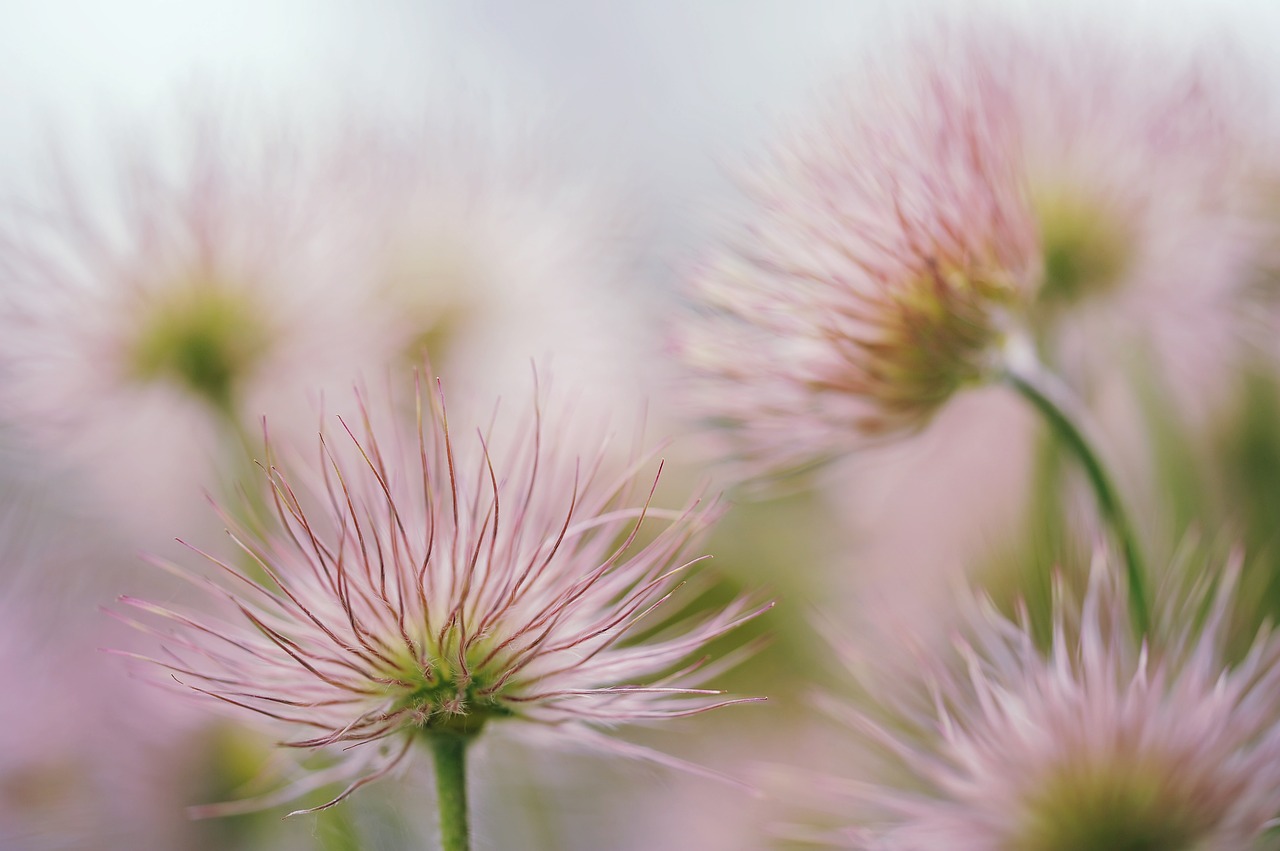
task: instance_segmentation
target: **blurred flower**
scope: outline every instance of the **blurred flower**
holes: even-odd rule
[[[0,590],[0,676],[5,684],[0,696],[0,820],[0,846],[9,851],[53,851],[66,848],[155,849],[189,847],[186,820],[179,817],[180,802],[158,776],[160,765],[188,728],[180,701],[170,695],[138,694],[116,665],[105,665],[95,646],[103,637],[104,618],[50,619],[47,608]]]
[[[610,201],[610,192],[557,154],[547,131],[518,119],[506,127],[497,120],[444,104],[429,108],[420,123],[389,127],[376,120],[349,140],[345,168],[357,196],[351,229],[362,242],[362,278],[367,320],[379,329],[382,359],[407,375],[427,354],[436,370],[455,388],[450,401],[456,411],[475,397],[486,407],[493,396],[522,392],[530,359],[554,358],[555,374],[569,381],[607,399],[602,410],[630,402],[646,348],[634,282],[633,251],[621,206]]]
[[[1132,377],[1116,359],[1142,342],[1187,379],[1178,389],[1193,397],[1206,375],[1223,366],[1242,288],[1258,259],[1263,236],[1247,181],[1259,152],[1249,109],[1252,90],[1246,74],[1227,62],[1194,61],[1067,27],[1051,36],[984,19],[980,24],[940,24],[896,46],[908,59],[894,76],[883,72],[866,83],[846,82],[816,126],[796,132],[746,182],[755,205],[746,223],[694,275],[692,290],[699,312],[679,330],[679,351],[692,373],[689,404],[720,429],[749,474],[769,473],[828,459],[873,441],[921,429],[956,391],[996,375],[992,353],[1010,330],[1027,331],[1074,380]]]
[[[236,464],[245,432],[267,410],[283,430],[288,411],[307,409],[305,393],[337,377],[345,384],[355,375],[364,340],[348,321],[352,304],[344,295],[351,254],[332,210],[342,202],[315,151],[275,131],[207,109],[181,120],[178,131],[124,151],[106,152],[105,179],[95,179],[86,154],[75,169],[63,158],[45,196],[25,205],[11,202],[0,236],[0,283],[3,287],[3,361],[11,373],[4,389],[7,411],[48,450],[90,469],[107,502],[150,527],[170,525],[199,499],[198,484],[211,485]]]
[[[1096,424],[1097,441],[1151,556],[1178,547],[1191,515],[1181,506],[1210,496],[1211,489],[1189,483],[1203,451],[1187,439],[1217,426],[1232,389],[1240,344],[1258,324],[1241,322],[1248,305],[1239,298],[1250,263],[1263,248],[1247,175],[1258,166],[1259,92],[1246,61],[1197,35],[1195,52],[1163,44],[1149,31],[1120,27],[1109,13],[1104,27],[1066,14],[1017,25],[988,16],[935,31],[932,38],[953,49],[928,53],[967,72],[976,65],[1001,82],[1009,100],[1010,157],[1021,173],[1040,243],[1042,279],[1022,321],[1034,335],[1042,356],[1078,391]],[[1087,543],[1075,558],[1063,541],[1089,541],[1094,528],[1092,505],[1062,454],[1004,388],[972,393],[948,407],[919,441],[852,460],[845,475],[827,481],[845,525],[861,531],[859,571],[847,571],[870,617],[879,617],[892,606],[937,614],[950,605],[939,572],[981,571],[988,584],[1004,584],[1003,600],[1025,593],[1040,607],[1048,602],[1048,569],[1084,570],[1088,563]]]
[[[1019,312],[1031,296],[1037,270],[1033,223],[1007,156],[1007,110],[995,81],[978,72],[949,77],[933,66],[918,63],[896,76],[884,74],[840,95],[821,120],[786,143],[748,179],[757,205],[750,223],[697,273],[693,289],[701,310],[681,330],[678,348],[695,375],[695,404],[721,426],[754,473],[801,466],[862,444],[922,428],[956,390],[984,379],[1010,313]]]
[[[464,450],[450,437],[442,397],[425,412],[419,395],[419,431],[407,446],[392,429],[378,437],[362,401],[363,436],[350,429],[338,444],[323,436],[315,485],[307,491],[298,476],[270,467],[280,525],[263,540],[237,539],[247,556],[270,577],[264,584],[219,560],[227,578],[222,584],[195,580],[244,618],[239,624],[127,597],[125,601],[173,627],[157,629],[167,653],[155,661],[197,692],[284,723],[296,736],[288,746],[331,750],[337,765],[303,779],[269,800],[284,800],[338,779],[359,778],[337,799],[398,766],[414,742],[442,735],[472,737],[492,722],[523,721],[627,754],[643,750],[595,733],[594,727],[679,717],[739,702],[699,686],[719,668],[687,659],[714,639],[762,611],[739,599],[699,621],[671,626],[641,642],[632,642],[649,623],[648,616],[674,593],[691,561],[681,555],[715,512],[695,502],[680,511],[663,511],[648,504],[657,480],[643,475],[644,457],[619,474],[602,462],[606,454],[570,460],[565,423],[545,421],[538,404],[500,438],[489,428]],[[651,531],[652,519],[668,521],[664,529]]]
[[[1080,615],[1057,595],[1050,648],[1042,652],[1027,623],[1009,621],[986,600],[967,600],[967,622],[949,659],[921,659],[905,690],[899,683],[867,684],[881,706],[873,712],[837,707],[881,761],[880,775],[866,782],[831,782],[815,789],[843,801],[838,812],[858,823],[842,836],[855,847],[906,849],[1070,849],[1102,847],[1251,849],[1280,808],[1280,641],[1264,631],[1243,659],[1234,665],[1224,654],[1239,566],[1228,569],[1212,590],[1213,576],[1202,576],[1192,594],[1168,595],[1151,646],[1134,644],[1122,581],[1110,568],[1096,564]]]
[[[1083,386],[1125,376],[1116,359],[1147,346],[1163,368],[1180,376],[1171,390],[1194,402],[1183,407],[1204,409],[1204,394],[1217,387],[1240,338],[1238,301],[1264,249],[1265,235],[1255,198],[1256,167],[1264,157],[1262,130],[1265,101],[1238,49],[1228,57],[1229,43],[1210,40],[1192,50],[1163,46],[1149,34],[1069,21],[1058,27],[984,23],[960,28],[960,62],[976,64],[1007,87],[1016,161],[1035,217],[1042,260],[1042,278],[1031,317],[1054,361]]]

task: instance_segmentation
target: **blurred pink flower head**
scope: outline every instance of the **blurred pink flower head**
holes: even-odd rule
[[[727,248],[707,260],[692,283],[699,310],[679,331],[679,351],[694,374],[695,405],[718,424],[754,473],[802,466],[863,444],[921,429],[955,391],[984,377],[1009,315],[1020,311],[1032,295],[1037,267],[1034,224],[1008,156],[1007,106],[995,80],[973,67],[972,73],[949,75],[930,65],[913,65],[894,74],[881,73],[839,94],[823,116],[785,142],[746,181],[756,204],[751,218]]]
[[[619,201],[554,149],[554,135],[534,121],[499,122],[496,117],[446,104],[428,109],[419,123],[355,135],[345,159],[360,201],[353,206],[352,228],[363,244],[363,284],[367,321],[378,329],[383,360],[407,373],[422,361],[423,351],[452,387],[452,408],[466,403],[459,388],[486,405],[494,394],[523,393],[529,359],[554,355],[556,376],[600,390],[615,405],[629,402],[643,348],[631,282],[629,235]]]
[[[78,156],[76,168],[65,154],[44,193],[25,205],[11,204],[0,232],[0,282],[3,286],[3,361],[10,374],[5,390],[6,408],[38,445],[92,471],[107,500],[126,506],[137,516],[173,523],[172,512],[217,478],[210,462],[263,412],[271,412],[283,431],[288,411],[307,409],[305,391],[333,380],[351,381],[367,342],[350,328],[351,300],[345,296],[351,254],[331,212],[341,200],[325,164],[283,131],[210,109],[198,109],[149,142],[94,153],[105,161],[95,170],[88,155]]]
[[[950,659],[924,660],[912,683],[869,685],[882,704],[873,712],[836,707],[880,760],[880,775],[848,784],[835,780],[829,785],[847,825],[851,813],[860,826],[844,833],[846,844],[867,848],[976,851],[1010,848],[1043,851],[1090,848],[1251,849],[1280,808],[1280,641],[1264,631],[1243,660],[1233,665],[1224,652],[1238,570],[1230,568],[1213,591],[1211,577],[1203,576],[1192,594],[1167,599],[1150,646],[1135,645],[1122,581],[1110,567],[1095,566],[1080,615],[1057,594],[1051,647],[1041,650],[1026,623],[1009,621],[986,600],[969,600],[968,621]]]
[[[963,59],[1002,81],[1008,90],[1016,156],[1036,222],[1043,271],[1031,321],[1053,359],[1079,382],[1095,384],[1117,373],[1118,358],[1147,347],[1164,369],[1179,373],[1178,387],[1199,406],[1234,351],[1240,337],[1238,299],[1265,249],[1266,235],[1256,201],[1256,168],[1268,155],[1262,145],[1266,97],[1247,63],[1226,39],[1209,39],[1192,49],[1163,44],[1152,34],[1072,21],[1056,28],[987,23],[962,29]]]
[[[925,426],[957,390],[995,376],[1005,334],[1028,333],[1073,379],[1121,374],[1117,356],[1150,343],[1159,358],[1186,366],[1188,390],[1205,386],[1195,376],[1230,350],[1225,339],[1239,315],[1231,305],[1258,259],[1264,231],[1252,217],[1253,194],[1245,182],[1259,153],[1247,108],[1251,93],[1247,75],[1232,66],[1065,28],[1061,38],[984,19],[983,24],[940,24],[897,45],[906,59],[896,71],[844,83],[822,116],[791,136],[744,181],[753,204],[746,221],[692,277],[697,312],[678,331],[677,347],[690,372],[690,406],[720,429],[730,457],[743,460],[749,476],[808,465]]]
[[[194,691],[283,723],[295,748],[330,749],[338,765],[298,782],[270,800],[286,799],[339,778],[354,781],[346,793],[394,769],[422,736],[479,734],[490,722],[522,721],[582,741],[629,752],[592,728],[686,716],[740,701],[701,686],[717,669],[689,656],[764,609],[740,599],[711,614],[682,621],[639,643],[631,642],[696,561],[686,550],[715,512],[697,500],[677,512],[649,505],[661,465],[642,455],[625,470],[610,470],[603,440],[596,455],[570,458],[565,423],[547,417],[536,400],[528,414],[493,425],[462,444],[446,421],[443,397],[424,401],[420,392],[418,432],[406,445],[395,431],[379,431],[361,400],[362,427],[322,436],[313,482],[270,466],[279,526],[260,540],[236,539],[264,580],[221,560],[222,582],[192,579],[222,601],[238,623],[126,597],[155,621],[166,653],[155,661]]]

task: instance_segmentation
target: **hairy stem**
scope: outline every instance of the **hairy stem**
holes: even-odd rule
[[[466,785],[465,752],[469,737],[443,732],[434,732],[429,735],[434,761],[442,851],[469,851],[469,840]]]

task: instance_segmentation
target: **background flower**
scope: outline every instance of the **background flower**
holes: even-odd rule
[[[1075,606],[1058,596],[1048,649],[1042,649],[1028,620],[1010,621],[980,597],[965,603],[968,621],[947,657],[919,657],[905,689],[889,680],[868,682],[870,709],[839,710],[880,761],[880,773],[865,773],[856,784],[831,783],[831,791],[843,789],[854,824],[846,836],[857,847],[990,849],[994,848],[1065,849],[1116,843],[1138,847],[1252,849],[1280,807],[1275,776],[1280,686],[1274,661],[1280,644],[1265,630],[1242,659],[1231,659],[1227,645],[1239,566],[1219,576],[1208,570],[1189,594],[1177,591],[1187,574],[1179,567],[1167,584],[1150,646],[1135,641],[1120,580],[1109,567],[1096,566],[1078,621]]]
[[[1098,422],[1102,449],[1159,562],[1179,544],[1195,511],[1186,506],[1210,486],[1188,482],[1221,464],[1207,459],[1203,440],[1228,400],[1250,336],[1248,285],[1266,246],[1252,178],[1259,166],[1268,102],[1256,63],[1225,34],[1201,34],[1191,40],[1148,31],[1151,21],[1046,9],[1020,16],[990,9],[984,14],[955,15],[911,26],[905,40],[937,65],[996,81],[1005,105],[1006,158],[1022,184],[1035,232],[1036,280],[1020,321],[1031,328],[1044,358],[1064,373]],[[943,573],[964,570],[984,576],[1004,603],[1023,594],[1041,611],[1047,604],[1049,570],[1083,571],[1088,564],[1093,514],[1077,489],[1081,483],[1037,423],[997,389],[956,400],[913,445],[887,448],[849,462],[822,482],[852,539],[847,563],[863,565],[844,580],[867,617],[896,621],[912,610],[935,620],[950,605]],[[957,96],[980,97],[970,86]]]
[[[1023,174],[1038,233],[1042,278],[1033,314],[1049,358],[1082,389],[1102,394],[1106,381],[1135,381],[1134,369],[1151,365],[1180,377],[1167,383],[1188,416],[1203,412],[1206,393],[1213,393],[1241,350],[1241,300],[1267,239],[1254,194],[1258,165],[1265,160],[1267,95],[1245,53],[1228,48],[1229,38],[1209,36],[1191,48],[1160,37],[1138,41],[1123,22],[1113,29],[1087,16],[1062,16],[1051,38],[1043,25],[994,20],[957,26],[960,62],[977,64],[1008,87],[1018,167]]]
[[[700,412],[725,431],[732,453],[757,473],[804,465],[873,441],[921,429],[958,389],[982,381],[1007,327],[1007,314],[1019,314],[1034,290],[1036,268],[1032,224],[1022,200],[1019,176],[1008,167],[1007,108],[997,82],[980,71],[948,75],[932,54],[926,52],[888,73],[870,74],[838,93],[819,119],[787,141],[746,179],[756,204],[750,222],[694,276],[693,292],[700,313],[681,326],[677,347],[694,375],[689,395]]]
[[[23,202],[11,201],[0,238],[0,281],[3,285],[6,412],[44,452],[88,469],[102,503],[135,529],[173,531],[200,501],[201,487],[227,486],[247,464],[258,414],[271,411],[281,430],[330,381],[349,382],[368,350],[358,330],[345,324],[353,305],[346,282],[351,253],[329,210],[342,200],[324,170],[323,145],[299,146],[284,126],[256,126],[245,116],[201,108],[178,122],[172,136],[98,152],[106,162],[99,173],[63,157],[45,194]]]
[[[381,360],[403,375],[420,366],[425,352],[436,371],[485,407],[495,395],[523,395],[531,360],[553,359],[558,381],[592,386],[599,393],[619,387],[598,403],[584,398],[602,413],[634,402],[633,385],[644,379],[641,354],[652,347],[634,321],[642,299],[636,297],[638,234],[622,202],[625,182],[574,162],[565,150],[564,131],[518,107],[505,112],[457,103],[425,99],[410,121],[372,114],[346,138],[340,159],[353,195],[344,213],[359,244],[359,277],[350,282],[365,301],[358,321],[378,329]],[[455,391],[454,406],[464,401]]]

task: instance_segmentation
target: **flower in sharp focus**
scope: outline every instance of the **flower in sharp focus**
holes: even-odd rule
[[[880,761],[880,774],[849,785],[832,780],[823,791],[833,793],[846,824],[852,815],[858,824],[843,834],[843,845],[867,848],[974,851],[1080,851],[1084,849],[1210,849],[1232,851],[1253,848],[1280,808],[1280,641],[1264,631],[1243,659],[1232,665],[1224,650],[1238,571],[1229,568],[1212,591],[1208,578],[1177,604],[1168,597],[1150,644],[1139,647],[1133,637],[1122,579],[1107,567],[1095,566],[1080,615],[1057,598],[1051,647],[1041,650],[1026,623],[1009,621],[986,601],[970,601],[969,622],[949,659],[925,660],[909,686],[866,683],[880,705],[875,711],[836,707]]]
[[[87,472],[107,502],[123,505],[149,528],[168,526],[199,501],[200,487],[216,480],[215,458],[227,469],[225,453],[262,412],[270,412],[282,432],[289,413],[311,415],[302,387],[320,387],[336,378],[349,382],[362,351],[361,333],[351,333],[345,284],[351,259],[331,211],[340,201],[314,144],[301,145],[286,132],[224,111],[200,108],[146,142],[121,145],[74,159],[64,153],[52,180],[26,203],[10,202],[0,230],[0,263],[6,408],[39,446]]]
[[[756,210],[730,246],[705,262],[692,283],[697,312],[677,331],[680,354],[693,374],[691,393],[700,412],[715,423],[753,474],[807,465],[864,444],[922,428],[954,392],[985,377],[992,349],[1003,336],[1005,314],[1018,311],[1031,297],[1037,265],[1034,224],[1007,155],[1007,107],[996,82],[980,73],[949,75],[917,62],[896,75],[882,74],[839,94],[823,118],[782,144],[748,179]]]
[[[329,750],[338,763],[271,798],[287,799],[339,777],[353,781],[349,791],[396,768],[416,741],[437,735],[475,736],[491,723],[525,722],[541,729],[629,754],[642,749],[606,738],[594,728],[687,716],[741,701],[701,686],[716,670],[697,655],[707,643],[765,610],[742,599],[704,617],[668,625],[642,641],[631,640],[677,589],[687,568],[700,560],[685,553],[715,511],[697,501],[677,512],[649,505],[657,474],[644,457],[625,470],[610,469],[603,440],[599,454],[574,460],[565,448],[566,423],[546,419],[539,406],[500,435],[490,431],[459,442],[446,421],[442,396],[424,406],[419,394],[419,432],[403,445],[393,430],[378,433],[362,401],[363,427],[324,436],[310,488],[295,473],[269,467],[280,525],[260,540],[237,538],[246,555],[270,578],[262,583],[222,560],[224,582],[196,581],[225,603],[237,622],[126,597],[149,617],[167,652],[155,661],[197,692],[281,723],[291,736],[288,746]]]

